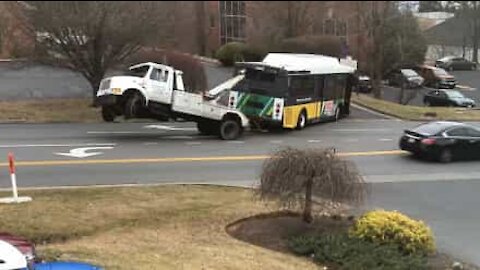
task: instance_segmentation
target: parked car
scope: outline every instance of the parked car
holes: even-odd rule
[[[430,122],[405,131],[399,142],[400,149],[410,152],[417,156],[421,157],[434,159],[441,162],[449,162],[454,160],[475,159],[480,159],[480,130],[476,127],[467,124],[456,122]]]
[[[36,257],[36,253],[34,244],[24,238],[7,233],[0,233],[0,240],[4,241],[12,245],[18,249],[25,257],[27,261],[30,265],[33,264]]]
[[[387,80],[389,85],[413,89],[414,88],[418,88],[422,86],[424,82],[424,78],[422,77],[413,70],[411,69],[397,69],[390,72],[387,76]]]
[[[455,70],[476,70],[477,68],[477,64],[464,58],[460,57],[450,56],[448,56],[437,60],[435,64],[438,67],[443,68],[450,71]]]
[[[449,90],[440,89],[436,90],[433,90],[425,94],[423,101],[426,106],[441,106],[468,107],[470,108],[476,105],[474,100],[470,98],[465,97],[463,94],[458,91],[454,90]]]
[[[24,255],[15,247],[11,244],[5,241],[0,240],[0,270],[11,270],[16,269],[23,270],[27,268],[27,261]]]
[[[414,68],[417,73],[423,77],[425,81],[424,85],[439,89],[442,88],[447,88],[454,89],[457,83],[454,76],[445,71],[444,69],[436,67],[425,65],[419,65]]]

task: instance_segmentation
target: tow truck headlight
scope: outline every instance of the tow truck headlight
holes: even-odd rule
[[[112,88],[111,90],[113,94],[114,94],[118,95],[122,93],[122,92],[121,88]]]

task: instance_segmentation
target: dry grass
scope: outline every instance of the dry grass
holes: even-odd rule
[[[379,112],[399,118],[407,120],[420,121],[440,120],[461,121],[480,121],[480,110],[470,110],[458,108],[426,107],[422,107],[406,105],[401,105],[386,101],[373,98],[363,94],[361,94],[357,97],[356,95],[352,95],[352,101],[355,103]],[[437,116],[431,117],[427,115],[432,113]]]
[[[51,99],[47,100],[10,101],[0,101],[0,122],[15,122],[36,123],[69,122],[79,122],[83,123],[100,122],[101,118],[100,109],[91,107],[92,99]]]
[[[98,264],[108,269],[318,269],[318,266],[302,258],[252,245],[235,239],[226,233],[225,228],[228,224],[238,219],[273,210],[252,200],[252,191],[247,189],[204,186],[166,186],[162,187],[86,189],[37,191],[23,191],[22,195],[33,196],[33,203],[18,205],[0,205],[0,231],[7,231],[33,239],[38,243],[46,242],[37,246],[41,255],[63,259],[75,259]]]

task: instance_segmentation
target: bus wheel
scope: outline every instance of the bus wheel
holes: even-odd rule
[[[239,122],[231,119],[226,119],[228,120],[225,120],[220,123],[219,132],[220,138],[224,140],[234,140],[241,136],[242,132],[242,128]]]
[[[303,110],[299,115],[298,117],[296,129],[298,130],[302,130],[301,129],[305,128],[307,120],[307,118],[305,110]]]

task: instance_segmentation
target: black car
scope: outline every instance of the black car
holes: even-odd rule
[[[476,70],[477,68],[477,64],[466,59],[461,57],[448,56],[437,60],[435,63],[436,66],[450,71],[455,70]]]
[[[429,123],[420,125],[410,130],[405,130],[404,134],[401,138],[399,143],[400,149],[410,152],[420,157],[431,158],[443,162],[449,162],[453,160],[472,159],[480,159],[480,129],[463,123],[453,122],[431,122]]]
[[[450,90],[441,89],[437,90],[433,90],[425,94],[423,101],[426,106],[439,106],[468,107],[470,108],[476,105],[474,100],[466,97],[460,92],[455,90]]]
[[[363,74],[360,74],[355,76],[356,82],[354,86],[356,88],[354,89],[356,92],[365,93],[369,93],[371,92],[373,88],[372,83],[370,77]]]
[[[395,86],[407,88],[418,88],[422,86],[424,82],[424,78],[422,77],[412,69],[396,69],[398,70],[394,70],[387,75],[388,84],[392,86]]]

